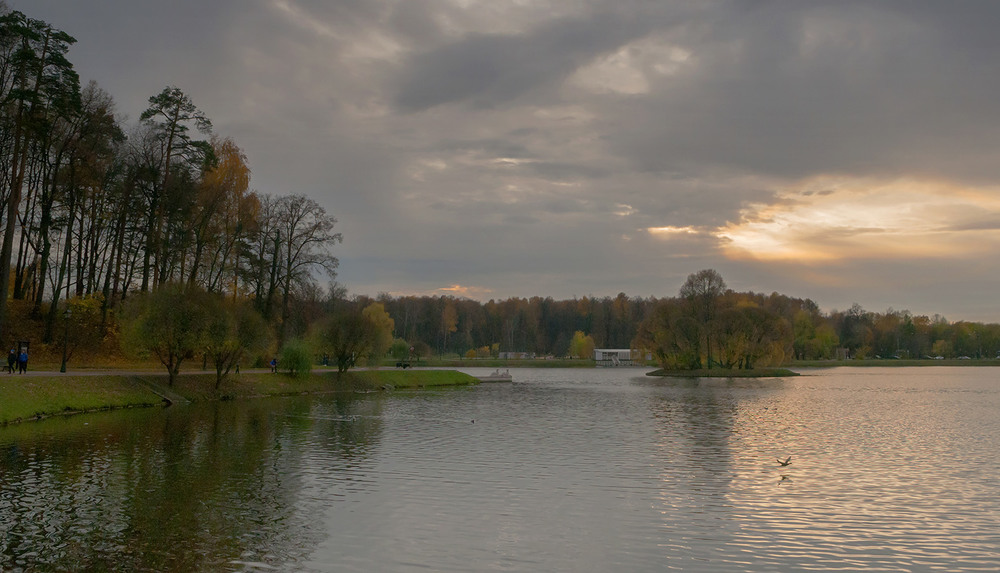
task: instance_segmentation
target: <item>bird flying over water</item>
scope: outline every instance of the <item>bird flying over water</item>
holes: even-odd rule
[[[777,459],[777,462],[782,466],[786,466],[790,465],[791,456],[788,456],[783,462],[781,459]]]

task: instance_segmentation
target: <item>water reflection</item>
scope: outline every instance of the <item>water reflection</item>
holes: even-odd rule
[[[702,569],[712,563],[717,567],[742,568],[745,564],[727,550],[744,526],[744,515],[732,504],[732,491],[738,485],[747,460],[740,434],[745,413],[753,407],[747,405],[782,389],[783,381],[707,380],[664,379],[644,383],[652,388],[648,400],[651,417],[655,421],[653,441],[662,453],[664,465],[660,472],[657,499],[661,518],[658,528],[664,542],[664,557],[669,556],[672,567]]]
[[[672,381],[649,379],[630,371],[518,370],[514,382],[459,389],[268,400],[84,416],[0,429],[0,571],[91,569],[123,570],[456,571],[779,571],[840,570],[957,571],[1000,570],[999,460],[994,451],[1000,439],[1000,393],[990,369],[936,369],[831,370],[809,377],[762,381]],[[776,463],[791,455],[789,467]]]
[[[0,476],[0,568],[4,570],[114,570],[123,571],[220,570],[244,563],[295,562],[324,536],[312,526],[324,505],[300,503],[335,472],[356,469],[380,435],[379,401],[339,397],[319,404],[303,399],[264,400],[241,403],[219,403],[152,411],[129,411],[61,419],[9,428],[0,434],[4,454]]]

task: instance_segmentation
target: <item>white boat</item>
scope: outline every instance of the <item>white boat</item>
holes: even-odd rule
[[[478,376],[476,377],[482,382],[512,382],[512,376],[508,370],[502,373],[498,369],[488,375]]]

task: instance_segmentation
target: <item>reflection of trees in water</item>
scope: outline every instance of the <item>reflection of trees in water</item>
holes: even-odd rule
[[[301,398],[206,404],[160,411],[127,411],[31,424],[34,434],[23,427],[0,434],[0,452],[0,570],[210,570],[231,567],[234,561],[288,563],[306,556],[324,533],[312,527],[326,508],[319,503],[299,503],[312,489],[336,487],[342,469],[362,467],[381,432],[378,400],[358,400],[352,395],[315,401]]]
[[[669,379],[656,385],[662,390],[652,396],[651,407],[663,443],[675,443],[683,446],[679,454],[684,456],[685,462],[690,468],[705,472],[709,475],[718,475],[722,470],[729,471],[740,444],[735,444],[742,415],[750,404],[766,397],[769,391],[781,389],[782,383],[776,380],[736,379]]]
[[[696,555],[712,555],[721,550],[739,529],[741,517],[725,510],[736,472],[734,468],[739,446],[734,434],[740,411],[740,399],[723,381],[691,381],[663,382],[662,389],[651,397],[650,405],[655,422],[656,442],[661,448],[661,464],[659,500],[663,517],[661,531],[675,544],[671,556],[675,565],[682,566]]]
[[[731,463],[730,441],[737,414],[737,404],[725,389],[687,381],[665,388],[651,403],[654,418],[658,421],[657,427],[660,443],[674,444],[673,454],[682,459],[672,458],[671,465],[682,465],[687,476],[711,482],[724,482]]]

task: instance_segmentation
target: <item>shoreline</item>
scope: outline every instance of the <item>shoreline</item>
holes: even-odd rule
[[[701,378],[720,378],[724,379],[739,378],[772,378],[801,376],[797,372],[784,368],[767,368],[765,369],[735,370],[715,369],[683,370],[669,370],[661,369],[647,373],[647,376],[666,378],[686,378],[690,379]]]
[[[389,366],[373,369],[350,370],[338,379],[337,372],[331,369],[318,369],[301,378],[295,378],[285,373],[272,373],[267,369],[248,369],[239,374],[231,373],[216,392],[214,372],[192,371],[180,373],[174,388],[168,386],[165,371],[149,368],[81,368],[70,373],[33,370],[24,375],[0,373],[0,427],[54,417],[140,407],[161,407],[192,402],[348,392],[366,392],[441,386],[458,386],[478,384],[480,379],[453,369],[468,367],[493,367],[494,362],[505,368],[597,367],[592,363],[581,360],[554,361],[547,360],[457,360],[425,362],[414,368],[398,369]],[[695,371],[657,370],[655,365],[637,366],[633,368],[648,368],[647,376],[665,378],[760,378],[801,376],[797,369],[823,369],[843,367],[1000,367],[1000,360],[979,359],[911,360],[858,360],[798,361],[774,368],[745,371],[716,369]]]
[[[453,370],[377,370],[349,371],[338,377],[336,371],[322,370],[300,377],[293,377],[285,373],[272,373],[266,370],[231,374],[216,391],[214,373],[180,373],[173,387],[167,386],[167,373],[145,372],[92,372],[76,374],[36,372],[29,376],[10,375],[0,377],[0,427],[55,417],[131,408],[160,407],[194,402],[235,400],[298,395],[337,393],[359,391],[364,392],[437,387],[474,385],[480,383],[476,377]]]

